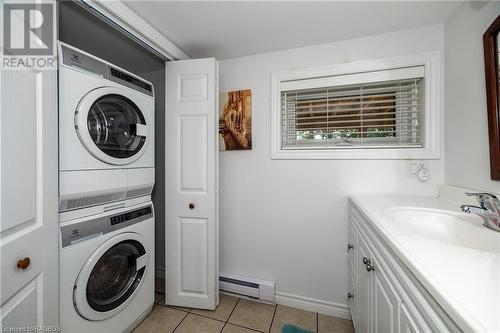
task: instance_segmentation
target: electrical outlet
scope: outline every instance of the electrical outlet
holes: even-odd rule
[[[429,170],[429,165],[428,161],[421,161],[415,160],[411,160],[409,161],[408,162],[408,177],[412,178],[416,178],[419,171],[423,169]]]

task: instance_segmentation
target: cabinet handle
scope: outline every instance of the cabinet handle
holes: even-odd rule
[[[348,243],[347,248],[348,251],[354,248],[353,245],[349,244]]]
[[[347,298],[350,299],[352,299],[354,297],[353,294],[352,294],[348,292],[347,294]]]
[[[366,270],[369,272],[375,270],[374,266],[369,263],[367,264],[366,265]]]
[[[364,257],[363,258],[363,262],[362,260],[363,264],[365,264],[366,265],[370,263],[370,260],[368,258]]]
[[[31,261],[29,257],[25,257],[17,262],[17,268],[19,269],[26,270],[29,266]]]

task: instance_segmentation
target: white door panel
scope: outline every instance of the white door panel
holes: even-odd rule
[[[403,333],[418,333],[423,332],[418,326],[415,322],[415,321],[410,314],[405,305],[402,305],[400,315],[400,332]]]
[[[212,59],[202,59],[167,62],[166,155],[166,280],[166,303],[173,305],[209,309],[214,309],[218,298],[217,263],[218,252],[217,190],[218,173],[217,162],[217,140],[218,136],[217,115],[216,61]]]
[[[2,192],[9,195],[2,195],[1,212],[2,221],[0,231],[4,231],[35,220],[36,216],[36,164],[34,159],[36,155],[36,111],[37,85],[40,80],[41,73],[29,71],[3,71],[2,76],[2,140],[2,156],[2,176],[1,185]],[[19,92],[13,91],[21,88],[23,97],[19,98]],[[21,110],[32,110],[32,112],[21,112]],[[14,83],[18,88],[8,86]]]
[[[0,295],[1,306],[0,317],[4,328],[58,325],[58,200],[57,90],[57,71],[1,70],[0,75],[1,93],[0,104],[0,154],[1,158],[0,171],[0,272],[1,276]],[[18,261],[29,257],[29,265],[24,269],[18,267]]]
[[[180,178],[179,176],[180,183],[179,192],[199,192],[199,194],[206,194],[208,181],[207,158],[207,144],[208,139],[207,134],[207,115],[193,116],[189,116],[181,116],[178,118],[179,124],[179,139],[180,161],[181,165],[179,166]]]
[[[359,332],[373,332],[372,323],[372,306],[373,302],[372,297],[372,285],[373,281],[372,276],[366,269],[365,263],[363,263],[363,258],[371,258],[373,257],[362,237],[358,237],[358,268],[357,266],[358,275],[358,326]]]
[[[6,303],[2,307],[2,326],[7,328],[18,327],[33,327],[40,324],[40,319],[38,315],[38,309],[43,306],[41,303],[42,298],[41,291],[42,278],[39,274],[37,278],[16,293],[15,297],[13,297]]]
[[[180,218],[178,228],[181,233],[179,237],[180,240],[179,245],[178,269],[180,281],[179,293],[186,296],[202,297],[206,297],[208,287],[207,282],[208,278],[207,273],[208,262],[207,253],[207,243],[208,237],[207,233],[208,225],[208,219],[198,218]]]
[[[381,269],[380,265],[375,262],[376,269],[372,272],[373,278],[373,331],[377,333],[395,333],[399,332],[398,321],[400,302],[399,298],[392,287],[390,282],[387,277]]]

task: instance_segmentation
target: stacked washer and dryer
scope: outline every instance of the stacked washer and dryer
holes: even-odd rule
[[[151,310],[154,300],[154,211],[151,199],[151,193],[154,183],[154,90],[151,83],[116,66],[66,44],[59,43],[59,169],[60,265],[60,322],[64,332],[130,332]]]

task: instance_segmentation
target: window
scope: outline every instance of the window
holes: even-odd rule
[[[413,78],[402,80],[311,89],[281,91],[281,118],[282,148],[286,149],[352,147],[374,148],[397,147],[419,148],[423,146],[424,123],[423,118],[423,101],[424,93],[423,88],[424,78]]]
[[[323,75],[320,70],[310,70],[312,77],[307,77],[307,70],[273,74],[273,137],[272,158],[438,158],[440,116],[437,112],[439,104],[437,100],[439,89],[437,68],[440,62],[438,57],[428,57],[417,65],[401,65],[404,59],[400,59],[395,67],[375,70],[371,63],[356,64],[345,64],[326,69]],[[342,66],[359,67],[359,71],[336,74]]]

